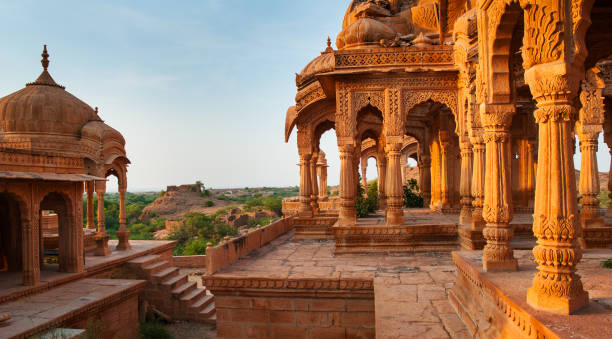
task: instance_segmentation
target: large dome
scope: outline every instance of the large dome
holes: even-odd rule
[[[392,28],[377,20],[365,17],[356,21],[342,31],[337,38],[336,44],[339,49],[368,48],[380,47],[381,40],[391,40],[396,37],[396,33]]]
[[[0,99],[0,132],[7,133],[50,134],[80,137],[81,128],[90,121],[101,121],[94,109],[65,90],[63,86],[57,85],[47,70],[48,64],[48,55],[45,47],[42,61],[44,70],[35,82],[27,84],[25,88]]]

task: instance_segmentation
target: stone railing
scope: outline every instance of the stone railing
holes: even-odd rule
[[[282,211],[284,215],[294,215],[298,213],[300,202],[293,198],[288,199],[284,199],[282,202]],[[333,197],[326,201],[319,201],[318,203],[320,211],[332,212],[332,213],[339,210],[340,201],[337,197]]]
[[[208,247],[206,250],[205,262],[206,260],[206,273],[212,274],[236,261],[241,257],[246,255],[255,250],[267,244],[273,240],[289,231],[293,228],[293,217],[288,217],[261,228],[250,230],[239,237],[231,239],[214,247]]]
[[[206,255],[195,255],[193,256],[173,256],[173,266],[180,268],[206,268]]]
[[[427,46],[429,47],[416,48],[412,47],[408,48],[385,48],[354,50],[344,50],[335,52],[335,70],[350,68],[355,68],[376,66],[380,67],[389,66],[413,66],[436,65],[443,65],[450,66],[454,65],[454,58],[452,46]]]

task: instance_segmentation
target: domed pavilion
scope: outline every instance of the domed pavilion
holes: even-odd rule
[[[107,177],[114,174],[118,179],[120,198],[120,229],[117,233],[119,240],[118,250],[129,249],[129,233],[126,228],[125,197],[127,186],[127,168],[130,163],[125,150],[125,140],[119,132],[106,124],[99,116],[98,111],[68,92],[65,87],[56,83],[49,72],[49,55],[45,46],[42,55],[43,71],[35,81],[27,84],[24,88],[0,99],[0,221],[0,255],[4,260],[4,270],[10,272],[23,272],[23,285],[37,285],[40,281],[40,269],[45,266],[45,251],[58,252],[59,272],[79,273],[83,271],[85,250],[92,250],[98,255],[109,255],[108,236],[105,229],[104,204]],[[43,234],[41,225],[43,218],[50,210],[57,215],[57,240],[50,243]],[[83,193],[85,189],[87,199],[87,227],[83,228]],[[97,226],[94,222],[94,190],[97,195]],[[85,242],[95,243],[93,247],[86,246]]]

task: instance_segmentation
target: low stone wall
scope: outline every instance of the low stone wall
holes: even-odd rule
[[[206,255],[198,255],[196,256],[174,256],[173,259],[174,266],[180,268],[206,268]]]
[[[215,300],[217,311],[217,334],[219,338],[311,338],[315,339],[324,338],[375,338],[375,330],[374,299],[366,299],[321,298],[313,297],[309,298],[283,297],[242,297],[216,296]]]
[[[241,257],[246,255],[255,250],[267,244],[281,235],[289,231],[293,228],[293,217],[284,218],[265,227],[250,231],[247,233],[215,247],[210,247],[206,249],[206,270],[208,274],[212,274],[226,266],[231,264],[236,261]]]

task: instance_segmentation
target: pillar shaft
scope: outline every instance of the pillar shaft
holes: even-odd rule
[[[87,209],[86,213],[87,213],[86,229],[95,230],[96,228],[94,217],[94,182],[89,180],[86,184]]]
[[[582,197],[581,201],[582,207],[580,214],[581,224],[583,228],[600,227],[604,225],[600,210],[600,202],[598,198],[600,191],[600,185],[597,160],[598,138],[600,126],[579,126],[577,130],[580,141],[581,159],[581,166],[579,186],[580,193]],[[591,128],[591,131],[586,130]]]
[[[314,214],[317,214],[319,209],[318,200],[318,186],[317,173],[316,169],[318,160],[318,153],[314,153],[310,161],[311,188],[310,197],[310,203]]]
[[[511,181],[509,168],[510,164],[510,153],[509,134],[508,130],[514,109],[514,105],[482,105],[481,110],[481,115],[485,131],[484,136],[486,147],[486,166],[483,217],[486,222],[483,235],[487,242],[483,254],[483,267],[485,271],[502,270],[518,270],[517,261],[514,257],[510,242],[513,236],[513,229],[510,225],[513,215]]]
[[[319,201],[327,201],[328,197],[327,180],[327,164],[325,163],[321,163],[317,166],[317,170],[319,179]]]
[[[96,181],[95,185],[95,189],[97,196],[97,210],[98,232],[101,235],[106,235],[105,220],[104,202],[104,198],[106,190],[106,181]]]
[[[387,199],[385,186],[386,184],[386,177],[387,165],[386,156],[383,154],[378,156],[377,160],[378,180],[378,196],[379,208],[382,210],[386,210],[387,204],[386,198]]]
[[[356,221],[355,198],[355,191],[357,187],[357,184],[355,180],[354,159],[354,150],[352,145],[344,145],[339,147],[341,164],[340,173],[340,199],[339,220],[338,222],[340,226],[350,226],[355,225]]]
[[[450,177],[449,168],[449,160],[450,142],[447,135],[446,131],[440,131],[440,198],[442,210],[447,209],[451,207]]]
[[[461,144],[461,173],[460,171],[461,178],[460,184],[461,204],[462,206],[460,216],[460,224],[470,224],[472,217],[472,195],[471,190],[473,158],[472,146],[469,141],[463,141]]]
[[[131,244],[130,246],[129,239],[130,233],[127,229],[126,225],[127,221],[126,216],[125,202],[126,192],[126,187],[119,187],[120,210],[119,212],[120,226],[119,230],[116,234],[119,241],[118,246],[117,244],[116,250],[127,250],[131,249]]]
[[[401,180],[402,186],[405,185],[406,185],[407,181],[406,175],[407,165],[407,158],[405,154],[402,154],[400,157],[401,176]]]
[[[403,205],[403,189],[401,171],[401,143],[388,143],[386,149],[388,161],[386,184],[387,206],[387,226],[396,226],[404,224]]]
[[[22,283],[26,286],[33,286],[40,283],[40,247],[39,249],[40,215],[39,209],[37,206],[33,206],[29,219],[22,218],[21,223],[22,229],[22,240],[21,244],[22,254]]]
[[[473,152],[473,162],[472,183],[471,190],[473,199],[472,204],[473,208],[471,225],[473,230],[483,230],[485,223],[483,217],[485,174],[485,155],[486,147],[484,143],[484,139],[481,137],[475,137],[471,139],[473,146],[472,148]]]
[[[299,210],[299,215],[305,217],[313,217],[313,212],[312,207],[310,203],[311,197],[311,191],[312,187],[311,183],[310,166],[310,161],[313,155],[306,153],[308,154],[300,154],[300,195],[299,199],[300,203]]]
[[[424,206],[429,206],[431,199],[431,158],[428,156],[423,156],[419,165],[419,173],[420,179],[419,186],[422,198],[424,202]]]

